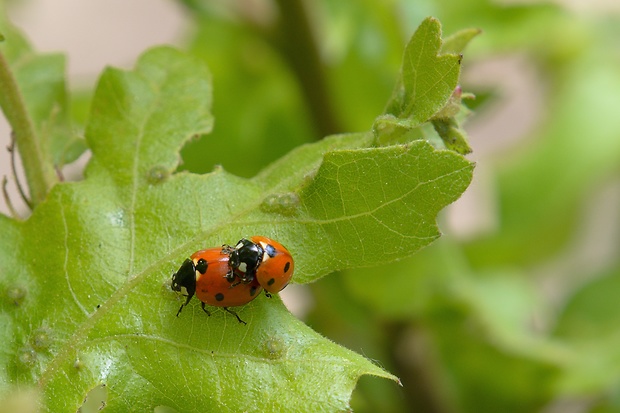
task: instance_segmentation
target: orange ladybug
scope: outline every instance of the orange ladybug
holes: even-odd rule
[[[294,271],[294,261],[290,252],[279,242],[263,236],[254,236],[249,239],[242,238],[234,247],[223,245],[222,252],[229,255],[228,265],[229,269],[226,278],[235,285],[252,285],[256,281],[269,293],[278,293],[287,286],[291,279]]]
[[[241,306],[248,303],[257,297],[263,288],[256,279],[249,282],[234,284],[227,275],[230,270],[229,254],[221,248],[211,248],[198,251],[185,260],[176,273],[172,277],[172,289],[187,296],[187,300],[182,304],[177,313],[177,317],[195,294],[201,302],[202,309],[210,316],[210,312],[206,309],[205,305],[222,307],[228,312],[234,315],[240,323],[246,324],[237,314],[227,307]]]

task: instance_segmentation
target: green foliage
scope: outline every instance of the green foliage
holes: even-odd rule
[[[65,56],[58,54],[39,55],[33,50],[23,36],[6,20],[4,13],[0,13],[0,31],[5,38],[0,47],[4,58],[0,67],[0,81],[3,91],[0,95],[0,106],[12,126],[15,139],[22,150],[24,159],[34,165],[25,171],[33,200],[36,204],[42,200],[56,180],[55,168],[60,168],[67,163],[73,162],[86,149],[83,139],[79,138],[70,128],[65,80]],[[14,84],[18,85],[19,92],[12,88]]]
[[[51,100],[74,132],[84,125],[93,156],[83,182],[58,184],[25,222],[0,216],[0,314],[4,340],[0,340],[2,411],[34,411],[37,402],[64,404],[73,413],[88,393],[82,412],[97,411],[103,399],[109,411],[326,411],[451,413],[561,411],[604,413],[620,412],[618,310],[618,178],[620,122],[619,28],[617,12],[592,9],[577,12],[550,4],[430,0],[417,1],[303,2],[316,47],[298,49],[323,65],[302,74],[290,47],[295,42],[278,8],[299,6],[298,0],[250,3],[274,7],[239,8],[246,3],[184,0],[194,22],[186,54],[165,48],[148,51],[132,71],[107,70],[94,96],[89,90],[63,98],[62,59],[39,56],[4,22],[2,51],[20,80],[19,53],[49,62],[44,83],[25,94],[36,125],[49,125]],[[292,294],[300,290],[310,297],[309,310],[296,321],[277,298],[260,297],[238,310],[247,327],[219,309],[208,319],[196,299],[175,319],[181,298],[169,290],[170,275],[190,252],[259,233],[277,238],[293,251],[297,265]],[[505,140],[523,120],[520,111],[511,112],[487,143],[474,132],[471,146],[462,126],[474,108],[481,124],[514,93],[489,83],[469,95],[472,86],[458,78],[462,68],[477,73],[477,62],[515,54],[537,80],[527,102],[540,110],[535,124],[518,139]],[[451,226],[467,217],[438,218],[445,236],[420,250],[438,235],[435,215],[468,185],[472,166],[459,155],[474,149],[477,162],[474,215],[485,218],[485,226],[460,238]],[[330,113],[337,133],[323,139],[317,108]],[[313,88],[325,91],[321,104],[310,102],[306,93]],[[73,138],[61,132],[59,143]]]
[[[310,283],[336,270],[383,264],[411,255],[440,236],[435,221],[438,212],[461,195],[471,180],[473,164],[454,152],[436,148],[422,139],[395,145],[374,147],[382,131],[337,135],[295,148],[251,179],[241,178],[220,168],[203,175],[177,171],[180,149],[192,138],[208,134],[213,127],[211,74],[199,58],[162,46],[143,53],[132,72],[107,68],[97,84],[84,134],[92,156],[82,181],[56,184],[25,221],[0,216],[0,279],[3,331],[0,384],[3,391],[33,386],[45,412],[76,411],[92,389],[105,395],[88,395],[95,407],[99,398],[105,401],[105,411],[148,411],[163,407],[185,412],[224,411],[347,411],[351,393],[361,375],[373,375],[398,381],[397,377],[355,353],[321,336],[293,317],[279,298],[262,296],[237,310],[248,325],[240,324],[225,311],[215,311],[209,319],[195,300],[178,318],[174,316],[182,298],[170,290],[170,276],[188,255],[201,248],[231,243],[244,236],[259,234],[276,238],[290,249],[296,260],[295,283]],[[415,63],[418,48],[441,44],[439,22],[429,18],[405,52],[404,85],[409,90],[408,72],[424,73],[429,62]],[[428,121],[450,99],[455,81],[428,93],[434,98],[413,104],[416,96],[407,92],[402,104],[409,109],[397,116],[414,117],[417,123]],[[39,96],[23,93],[28,113],[36,124],[49,118],[49,110],[36,110]],[[56,77],[42,77],[41,93],[59,85]],[[455,80],[458,76],[458,61],[445,68]],[[49,154],[55,151],[44,145],[42,150]]]
[[[402,85],[402,91],[397,88],[395,95],[389,103],[387,113],[399,117],[411,117],[414,123],[420,124],[436,113],[447,103],[447,99],[456,88],[458,80],[461,57],[455,54],[439,54],[441,46],[441,34],[439,22],[434,19],[428,19],[423,22],[406,47],[401,79]]]
[[[366,354],[381,355],[386,367],[400,377],[405,389],[417,388],[400,409],[390,393],[372,393],[363,386],[353,404],[355,411],[523,412],[547,411],[620,412],[618,377],[618,315],[613,297],[618,296],[618,179],[620,119],[615,113],[620,105],[620,68],[618,64],[619,16],[610,9],[603,17],[594,12],[578,13],[547,4],[510,5],[478,0],[454,1],[432,0],[407,8],[407,2],[397,2],[401,8],[395,21],[420,21],[419,10],[432,10],[448,33],[466,26],[480,27],[485,32],[472,43],[463,64],[474,72],[476,61],[517,54],[537,76],[536,91],[543,94],[538,121],[518,142],[498,143],[522,120],[520,112],[511,113],[513,121],[499,127],[482,155],[478,147],[487,144],[479,139],[472,144],[477,154],[479,184],[485,191],[480,212],[490,226],[460,239],[450,234],[410,258],[389,265],[346,272],[338,291],[344,292],[341,307],[354,307],[343,315],[318,305],[311,317],[314,326],[329,318],[321,327],[337,340],[369,350]],[[476,96],[487,94],[488,99],[476,109],[481,112],[513,97],[491,83]],[[346,326],[346,320],[356,317],[373,326],[364,330]],[[446,46],[452,42],[446,38],[440,51],[454,51]],[[368,6],[369,14],[380,6]],[[316,294],[325,293],[317,285]]]

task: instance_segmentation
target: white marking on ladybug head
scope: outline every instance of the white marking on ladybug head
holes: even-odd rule
[[[270,257],[268,253],[267,252],[268,243],[264,241],[260,241],[259,243],[263,251],[263,253],[261,259],[260,258],[261,263],[263,263],[267,261]]]
[[[239,270],[245,273],[247,270],[247,264],[245,262],[241,262],[239,265]]]

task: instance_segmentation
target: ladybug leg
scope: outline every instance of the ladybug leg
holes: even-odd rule
[[[256,274],[255,271],[247,271],[246,273],[242,275],[238,275],[238,276],[243,284],[249,284],[253,282]]]
[[[230,282],[233,283],[236,277],[234,272],[233,269],[229,269],[229,270],[224,277],[225,278]],[[239,283],[235,284],[236,285]]]
[[[186,299],[185,303],[181,304],[181,305],[176,315],[178,317],[182,310],[184,306],[186,306],[189,302],[192,296],[191,295],[187,295],[187,299]]]
[[[266,297],[268,298],[272,298],[271,292],[270,294],[268,291],[264,290],[265,292]]]
[[[224,310],[231,314],[235,316],[239,322],[245,325],[248,324],[240,318],[237,313],[232,310],[231,310],[227,307],[223,307]]]
[[[206,309],[205,304],[204,302],[201,302],[201,306],[203,311],[209,316],[211,316],[211,313]]]

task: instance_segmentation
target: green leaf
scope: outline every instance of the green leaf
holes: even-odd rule
[[[419,27],[406,48],[401,78],[386,109],[386,113],[376,119],[373,129],[377,138],[377,143],[382,145],[419,139],[425,139],[439,147],[444,147],[463,155],[471,152],[465,133],[460,127],[456,117],[462,109],[461,99],[464,94],[458,84],[461,59],[459,55],[473,37],[481,32],[476,29],[463,30],[451,36],[442,44],[440,23],[436,19],[427,18]],[[432,137],[422,130],[421,125],[428,120],[432,121],[436,133]]]
[[[94,153],[84,182],[57,185],[28,221],[19,224],[2,216],[2,284],[8,300],[4,302],[11,339],[5,342],[3,382],[38,383],[47,411],[76,411],[88,391],[104,382],[108,392],[107,409],[111,411],[144,410],[165,404],[181,411],[220,411],[225,405],[234,410],[249,410],[261,406],[305,406],[344,410],[357,379],[363,373],[395,378],[366,360],[324,339],[291,317],[279,300],[262,297],[239,311],[250,325],[245,327],[218,311],[210,320],[195,304],[179,318],[175,317],[178,298],[169,288],[170,274],[191,251],[207,245],[219,245],[234,238],[220,235],[229,231],[240,237],[240,224],[249,226],[242,220],[254,183],[219,172],[201,177],[189,174],[168,175],[177,165],[179,148],[189,137],[207,132],[210,127],[210,76],[202,64],[164,47],[144,54],[133,73],[108,68],[99,83],[86,136]],[[299,378],[297,388],[290,388],[290,377]],[[40,334],[49,338],[35,345]],[[317,375],[331,380],[315,382]],[[255,200],[249,204],[260,211]]]
[[[64,55],[58,54],[37,54],[18,30],[13,27],[5,18],[4,12],[0,9],[0,31],[4,33],[6,38],[0,46],[8,59],[24,100],[26,108],[33,124],[43,152],[53,163],[58,168],[77,159],[86,149],[84,142],[72,128],[69,118],[69,108],[65,80],[65,71],[66,60]]]
[[[208,12],[209,4],[190,5],[193,17],[199,16],[195,38],[191,42],[191,53],[207,63],[213,75],[214,87],[214,101],[213,114],[218,122],[209,139],[200,139],[190,142],[182,151],[183,163],[182,168],[197,173],[211,172],[215,165],[222,165],[227,171],[245,177],[255,176],[265,165],[278,159],[297,146],[316,139],[314,126],[306,114],[306,105],[290,68],[268,40],[258,36],[255,28],[242,25],[233,20],[217,18]]]
[[[459,128],[457,121],[453,118],[446,118],[434,119],[432,123],[435,129],[443,141],[447,148],[463,155],[473,152],[467,140],[465,131]]]
[[[444,40],[441,46],[441,53],[449,53],[458,54],[462,53],[471,40],[482,32],[482,30],[470,28],[462,30],[444,39]]]
[[[574,352],[560,386],[564,391],[582,393],[592,393],[607,389],[611,391],[617,388],[617,384],[620,376],[618,369],[609,367],[617,365],[617,361],[620,357],[620,333],[617,327],[620,320],[620,312],[616,299],[620,290],[620,266],[599,276],[594,280],[586,284],[570,297],[560,315],[553,336],[564,341]]]
[[[38,386],[46,412],[76,411],[90,390],[106,385],[106,411],[147,411],[161,405],[180,411],[347,411],[351,393],[360,375],[368,374],[398,380],[368,360],[325,339],[291,316],[279,299],[262,296],[236,310],[249,325],[242,325],[224,311],[214,311],[209,319],[195,299],[179,317],[175,317],[181,298],[170,290],[170,276],[194,250],[234,242],[242,237],[260,234],[278,239],[294,253],[297,271],[293,282],[311,282],[335,270],[382,264],[411,254],[440,236],[435,221],[437,211],[459,197],[471,180],[473,164],[452,151],[437,150],[425,142],[369,149],[375,140],[372,132],[334,136],[296,149],[250,180],[236,177],[219,168],[208,174],[173,173],[179,162],[178,152],[184,143],[211,130],[211,77],[203,63],[170,48],[156,48],[141,56],[133,72],[107,68],[98,84],[85,134],[93,154],[82,182],[57,184],[26,222],[16,222],[0,215],[0,286],[5,293],[2,306],[8,340],[2,342],[0,383]]]
[[[518,151],[512,151],[507,155],[496,160],[498,222],[502,223],[498,230],[472,241],[467,247],[467,252],[474,266],[481,267],[504,265],[532,265],[549,260],[578,237],[584,201],[592,196],[592,190],[606,180],[616,176],[620,157],[620,142],[619,138],[620,120],[615,109],[620,106],[620,65],[605,52],[605,48],[584,55],[562,68],[559,87],[551,97],[542,121],[525,139],[533,144]]]
[[[441,26],[438,20],[431,18],[426,18],[421,24],[406,47],[403,62],[401,83],[397,86],[394,95],[388,105],[387,113],[400,117],[411,117],[415,123],[421,124],[426,121],[446,104],[457,85],[460,72],[461,55],[455,54],[440,54],[441,44]]]
[[[419,141],[408,145],[327,153],[314,181],[302,190],[301,199],[309,220],[305,244],[313,251],[312,260],[299,266],[309,269],[310,274],[300,273],[298,279],[311,280],[331,270],[377,265],[408,256],[437,238],[439,233],[434,219],[439,210],[456,199],[469,184],[473,167],[472,163],[448,151],[436,151],[427,142]]]

